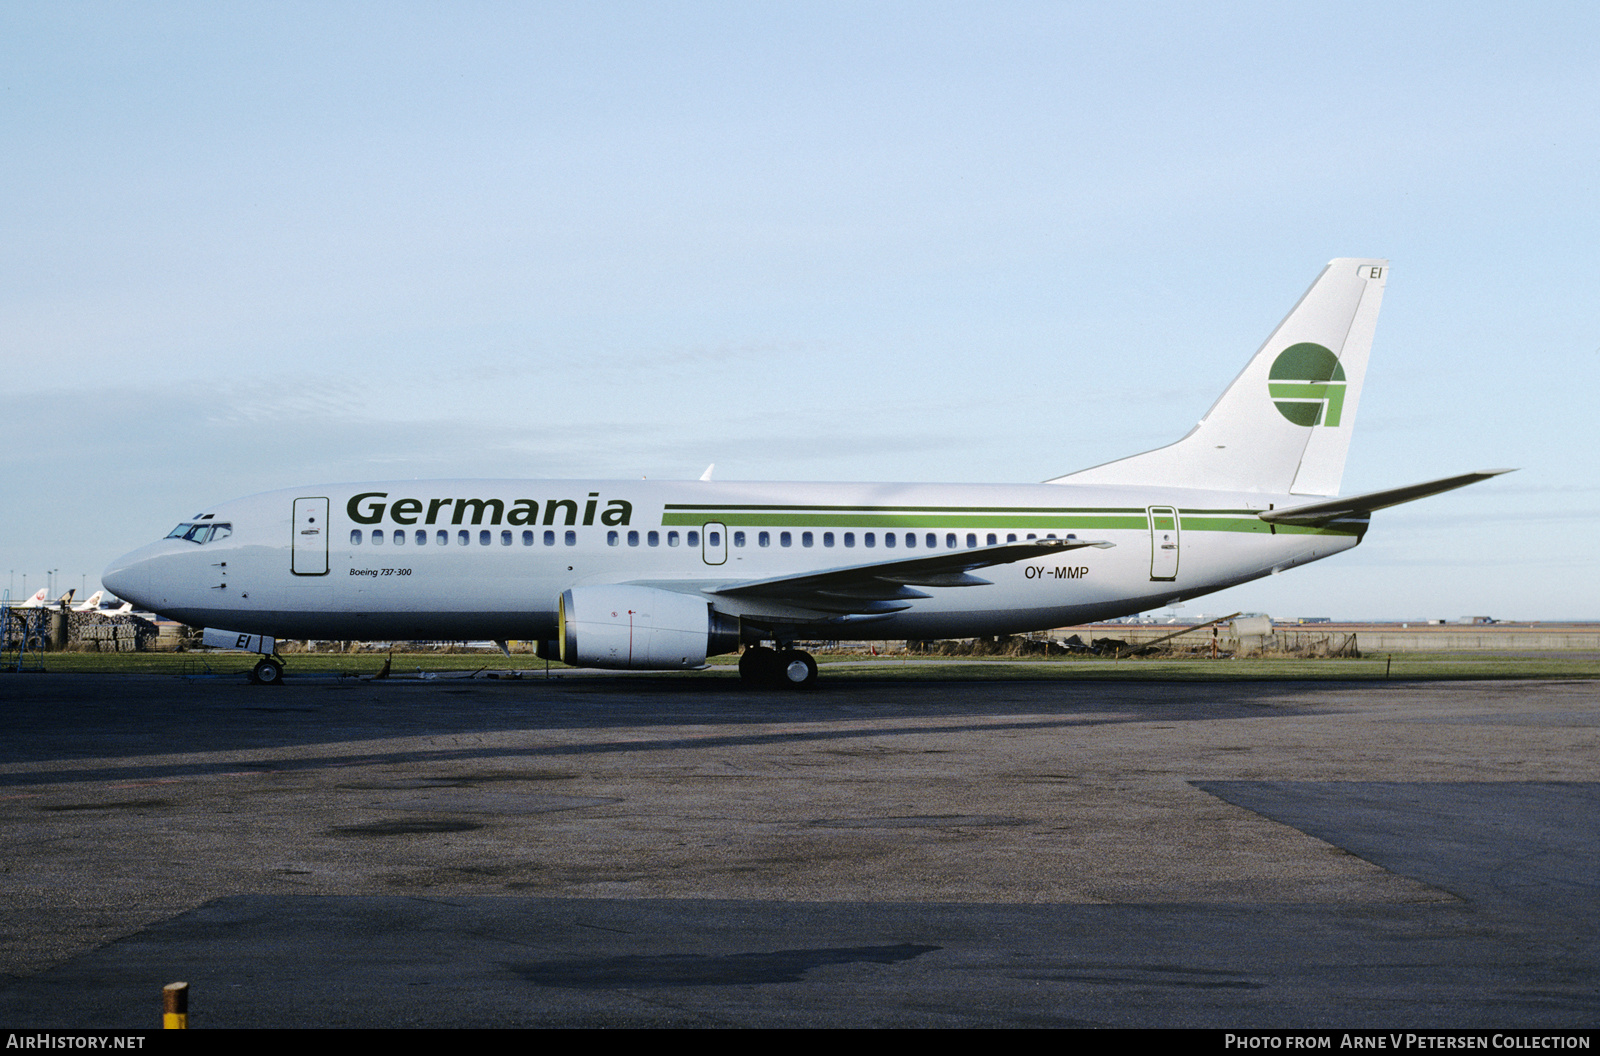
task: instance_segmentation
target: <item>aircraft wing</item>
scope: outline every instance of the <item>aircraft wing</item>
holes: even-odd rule
[[[1499,469],[1472,473],[1381,491],[1324,500],[1302,505],[1260,512],[1257,516],[1270,523],[1305,525],[1318,525],[1339,517],[1366,513],[1412,501],[1488,479],[1514,470]]]
[[[703,588],[704,593],[731,600],[758,599],[841,616],[867,616],[884,615],[910,607],[911,601],[932,596],[917,587],[950,587],[988,585],[991,581],[971,574],[972,570],[1086,547],[1107,548],[1116,545],[1107,541],[1071,539],[1035,540],[897,559]]]

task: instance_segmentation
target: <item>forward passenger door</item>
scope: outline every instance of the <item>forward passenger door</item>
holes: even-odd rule
[[[329,529],[329,500],[325,497],[307,497],[294,499],[291,550],[291,572],[296,575],[328,575]]]

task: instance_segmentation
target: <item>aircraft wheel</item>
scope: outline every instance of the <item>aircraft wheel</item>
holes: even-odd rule
[[[800,689],[814,686],[818,678],[818,667],[813,657],[804,651],[796,650],[786,650],[778,655],[778,665],[779,683],[790,688]]]
[[[282,685],[283,673],[283,665],[274,659],[266,658],[257,663],[251,673],[251,681],[256,684],[265,685]]]
[[[767,685],[773,683],[777,665],[777,653],[772,649],[762,646],[745,649],[739,660],[739,670],[742,681],[752,685]]]

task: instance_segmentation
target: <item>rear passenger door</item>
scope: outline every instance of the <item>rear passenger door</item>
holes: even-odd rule
[[[1180,524],[1177,510],[1172,507],[1148,507],[1147,511],[1151,543],[1151,580],[1174,580],[1178,574],[1180,551]]]

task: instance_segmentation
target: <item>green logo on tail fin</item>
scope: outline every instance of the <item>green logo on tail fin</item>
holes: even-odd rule
[[[1345,389],[1345,375],[1336,355],[1323,345],[1307,342],[1289,346],[1278,355],[1269,372],[1269,392],[1279,412],[1290,422],[1307,428],[1318,424],[1337,428],[1340,422]]]

